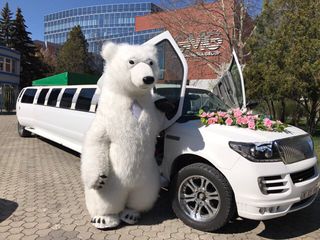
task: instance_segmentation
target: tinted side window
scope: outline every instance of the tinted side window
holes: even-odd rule
[[[71,106],[73,97],[76,91],[76,88],[69,88],[65,89],[60,102],[60,107],[63,108],[70,108]]]
[[[45,99],[47,94],[49,90],[50,89],[42,89],[39,95],[37,102],[37,104],[44,105]]]
[[[89,111],[91,103],[92,98],[96,90],[96,88],[83,88],[85,89],[81,89],[80,93],[77,100],[75,108],[77,110],[85,111]]]
[[[48,99],[47,105],[50,106],[56,106],[58,96],[61,90],[61,88],[56,88],[52,89],[52,90]]]
[[[26,89],[21,100],[22,103],[33,103],[33,102],[37,89]]]

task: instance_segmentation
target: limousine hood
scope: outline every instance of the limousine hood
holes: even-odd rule
[[[302,130],[292,126],[286,128],[284,132],[276,132],[257,130],[253,130],[246,128],[242,128],[235,126],[215,125],[211,125],[207,127],[203,126],[199,129],[204,135],[209,137],[218,136],[228,139],[231,141],[248,142],[267,142],[297,136],[307,134]]]
[[[202,141],[211,140],[213,138],[228,142],[230,141],[245,142],[267,142],[285,138],[289,138],[295,136],[307,134],[306,132],[296,127],[292,126],[287,127],[284,132],[276,132],[257,130],[253,130],[246,128],[242,128],[235,126],[229,126],[217,124],[213,125],[205,126],[198,120],[193,120],[185,123],[177,124],[173,125],[174,131],[172,132],[178,133],[182,136],[187,136],[195,139],[201,136]]]

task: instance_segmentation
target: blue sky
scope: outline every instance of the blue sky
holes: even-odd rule
[[[28,26],[28,31],[32,33],[32,40],[44,40],[44,16],[50,13],[56,12],[58,11],[76,7],[95,5],[105,4],[112,3],[116,3],[123,2],[121,3],[130,2],[150,2],[146,0],[123,0],[119,1],[113,0],[0,0],[0,8],[2,9],[6,2],[8,2],[10,9],[13,13],[13,17],[14,17],[17,7],[21,8],[26,21],[26,25]],[[154,2],[158,1],[151,1]]]
[[[10,9],[13,13],[13,17],[14,17],[17,7],[20,7],[25,18],[28,31],[32,33],[32,40],[44,40],[44,16],[51,13],[72,8],[85,6],[105,4],[112,3],[116,3],[123,2],[121,3],[132,2],[149,2],[160,3],[164,0],[119,0],[121,1],[113,0],[0,0],[0,8],[2,9],[6,2],[8,2]],[[254,1],[260,7],[262,0],[247,0],[250,1]]]

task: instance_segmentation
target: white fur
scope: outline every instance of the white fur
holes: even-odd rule
[[[123,44],[117,45],[108,43],[103,46],[102,55],[106,62],[104,72],[99,81],[99,86],[102,90],[95,119],[86,136],[81,159],[81,169],[85,192],[86,202],[89,213],[93,218],[97,216],[105,216],[106,223],[109,216],[115,223],[114,216],[119,216],[124,209],[131,209],[137,212],[146,211],[152,207],[157,198],[160,187],[160,180],[159,171],[154,156],[156,137],[161,129],[165,116],[159,111],[155,107],[151,93],[151,89],[154,84],[144,84],[143,78],[149,76],[157,78],[158,69],[156,59],[156,48],[152,46],[135,46]],[[138,115],[132,112],[134,102],[141,110]],[[102,180],[104,180],[101,188],[96,188]],[[130,59],[135,64],[129,64]],[[102,179],[101,175],[108,176]],[[110,227],[105,223],[105,228]],[[149,65],[152,60],[153,64]]]

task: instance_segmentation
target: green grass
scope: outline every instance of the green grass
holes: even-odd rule
[[[317,153],[318,158],[318,162],[320,165],[320,136],[313,136],[314,145],[316,153]]]

